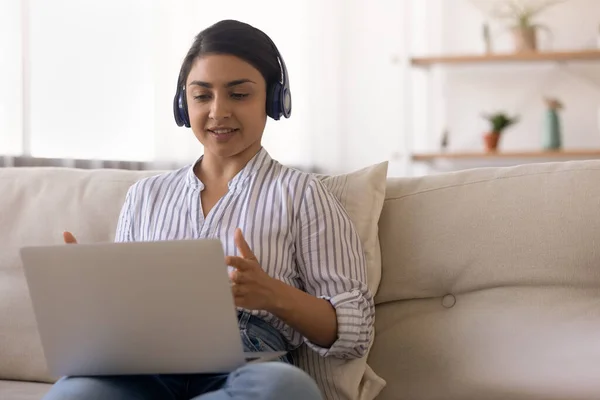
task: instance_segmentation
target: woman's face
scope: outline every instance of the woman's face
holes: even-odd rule
[[[266,83],[261,73],[250,64],[238,57],[227,55],[212,54],[200,57],[193,64],[186,83],[186,92],[190,125],[195,135],[205,148],[205,152],[221,158],[250,158],[261,148],[261,140],[266,122]]]

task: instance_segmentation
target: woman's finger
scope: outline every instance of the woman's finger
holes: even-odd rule
[[[230,281],[236,284],[239,284],[239,271],[236,269],[230,271],[229,274]]]
[[[243,258],[255,261],[256,257],[250,248],[244,237],[242,232],[240,228],[236,228],[234,235],[234,241],[240,253]]]
[[[240,298],[247,294],[247,288],[242,285],[234,284],[231,288],[234,298]]]
[[[240,284],[246,284],[250,282],[251,282],[251,278],[248,273],[235,269],[229,273],[230,280],[234,283],[239,285]]]
[[[241,257],[231,256],[226,256],[225,258],[225,262],[227,266],[229,266],[233,267],[242,271],[245,271],[253,268],[254,267],[254,263],[252,261],[245,259]]]

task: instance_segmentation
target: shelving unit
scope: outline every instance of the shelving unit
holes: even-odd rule
[[[578,149],[580,150],[544,151],[526,151],[487,153],[483,151],[477,152],[419,153],[409,152],[408,159],[410,163],[426,164],[431,167],[439,165],[452,166],[456,169],[502,165],[513,165],[523,163],[561,161],[588,159],[600,159],[600,149]],[[560,64],[580,62],[600,62],[600,49],[583,49],[569,51],[507,53],[483,54],[479,55],[462,54],[410,57],[410,67],[429,71],[432,67],[473,66],[483,67],[492,65],[556,63]]]
[[[579,150],[549,151],[496,152],[498,153],[472,152],[438,153],[419,153],[413,154],[411,158],[414,163],[424,164],[436,170],[453,170],[482,167],[502,167],[533,163],[554,162],[582,160],[600,160],[600,149],[583,149]]]
[[[519,63],[554,62],[594,61],[600,61],[600,50],[592,49],[587,50],[550,52],[507,53],[476,55],[457,55],[424,57],[415,57],[411,58],[411,64],[416,67],[429,67],[437,65],[458,65],[477,64],[481,65],[499,63]]]
[[[441,159],[466,160],[501,160],[518,159],[541,160],[555,160],[560,161],[572,159],[600,159],[600,149],[595,149],[591,150],[575,150],[553,151],[544,151],[536,152],[532,151],[516,152],[497,152],[493,153],[477,152],[436,153],[416,153],[412,155],[412,160],[420,162],[430,162]]]

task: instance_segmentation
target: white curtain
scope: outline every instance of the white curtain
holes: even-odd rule
[[[263,142],[273,157],[285,164],[326,173],[344,172],[388,159],[405,147],[405,136],[412,132],[405,110],[411,99],[406,99],[407,64],[406,30],[409,25],[404,17],[409,6],[423,8],[434,0],[310,0],[294,1],[262,0],[0,0],[0,165],[46,164],[104,166],[106,160],[140,163],[143,168],[159,163],[166,167],[189,163],[203,152],[189,129],[176,127],[172,114],[172,102],[181,61],[198,32],[221,19],[232,18],[247,22],[266,32],[276,43],[286,62],[290,75],[293,103],[292,119],[268,122]]]
[[[90,160],[90,166],[104,166],[105,160],[137,162],[141,165],[178,165],[190,162],[202,153],[202,148],[189,129],[176,127],[172,114],[172,101],[180,64],[196,34],[211,24],[225,18],[241,19],[263,30],[273,38],[285,58],[292,80],[294,116],[307,114],[310,96],[309,17],[309,2],[289,2],[286,13],[295,18],[272,18],[282,4],[276,0],[248,1],[237,0],[213,2],[193,0],[104,0],[100,1],[62,0],[3,0],[0,4],[0,54],[0,152],[5,164],[84,165],[83,160]],[[282,162],[305,168],[311,168],[308,120],[297,118],[268,123],[264,141],[270,152]]]
[[[21,20],[21,5],[18,1],[6,0],[0,0],[0,130],[0,155],[13,156],[21,154],[22,150],[22,141],[21,134],[23,129],[22,122],[22,108],[23,104],[22,89],[22,63]]]

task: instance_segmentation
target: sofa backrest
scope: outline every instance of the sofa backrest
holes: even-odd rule
[[[387,382],[380,399],[561,398],[600,398],[600,308],[598,304],[600,296],[600,162],[589,161],[464,171],[423,177],[390,179],[379,227],[383,267],[380,287],[377,296],[376,338],[368,362]],[[53,381],[47,373],[17,250],[24,245],[62,243],[62,230],[70,230],[83,242],[113,241],[117,217],[128,186],[137,180],[157,172],[39,168],[0,169],[0,379]]]
[[[415,178],[390,179],[379,226],[382,255],[382,278],[377,296],[376,339],[369,358],[371,367],[388,382],[380,399],[586,399],[600,398],[600,226],[600,161],[580,161],[461,171]]]
[[[112,170],[89,170],[54,168],[0,168],[0,379],[7,379],[51,382],[54,378],[48,375],[19,255],[19,248],[28,245],[62,244],[62,231],[68,230],[74,233],[81,242],[100,242],[113,240],[118,215],[128,187],[136,180],[157,172],[148,172]]]

